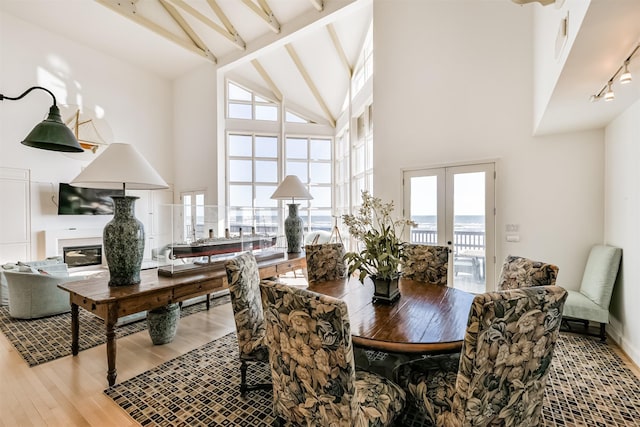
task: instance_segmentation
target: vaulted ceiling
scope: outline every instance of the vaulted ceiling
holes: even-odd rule
[[[17,17],[134,64],[167,78],[173,79],[204,63],[211,62],[239,83],[261,91],[275,100],[286,99],[288,105],[312,120],[333,124],[341,110],[348,90],[350,78],[371,22],[372,0],[137,0],[131,1],[109,0],[0,0],[0,8]]]
[[[288,105],[315,121],[332,124],[339,114],[348,91],[350,75],[355,65],[371,22],[373,0],[27,0],[0,0],[0,10],[167,78],[174,79],[202,64],[215,62],[219,70],[243,85],[259,90],[275,99],[285,99]],[[588,102],[589,95],[598,91],[640,39],[640,0],[591,0],[588,12],[547,105],[536,126],[536,134],[544,134],[601,128],[640,98],[640,77],[616,93],[616,102]],[[505,2],[509,7],[521,7],[524,13],[562,7],[564,0],[544,6],[536,1],[520,6],[509,0],[492,0]],[[640,60],[636,59],[629,66],[636,77]]]

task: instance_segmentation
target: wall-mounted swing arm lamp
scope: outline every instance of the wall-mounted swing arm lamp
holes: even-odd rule
[[[50,94],[53,99],[53,104],[50,108],[48,116],[45,120],[38,124],[33,129],[21,143],[24,145],[35,148],[63,152],[83,152],[84,150],[79,144],[71,129],[63,122],[54,94],[49,90],[43,87],[37,86],[33,86],[17,97],[10,97],[0,93],[0,101],[7,100],[20,100],[32,91],[36,89],[40,89],[45,91]]]

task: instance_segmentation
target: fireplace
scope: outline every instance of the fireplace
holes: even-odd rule
[[[69,268],[96,265],[102,265],[102,245],[83,245],[81,246],[66,246],[62,248],[63,254],[63,259]]]

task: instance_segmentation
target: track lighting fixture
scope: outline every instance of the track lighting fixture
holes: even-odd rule
[[[623,74],[620,76],[619,81],[622,84],[626,84],[632,81],[632,76],[628,69],[628,66],[629,62],[627,59],[624,64]]]
[[[611,101],[615,99],[615,94],[612,90],[611,85],[612,85],[612,81],[609,81],[607,84],[607,89],[604,95],[604,100],[607,101]]]
[[[603,97],[606,102],[615,99],[615,95],[612,89],[613,82],[619,77],[620,84],[626,84],[632,81],[632,76],[628,69],[630,62],[633,57],[640,49],[640,44],[639,42],[626,58],[623,63],[615,72],[598,93],[591,95],[590,100],[594,102],[599,100]]]

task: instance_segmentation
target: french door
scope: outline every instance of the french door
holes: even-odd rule
[[[475,293],[480,293],[494,289],[495,277],[495,163],[483,163],[449,167],[404,171],[404,215],[409,217],[419,225],[411,229],[409,240],[413,243],[446,246],[450,247],[449,272],[448,282],[450,286]]]
[[[204,235],[205,205],[205,196],[204,191],[193,191],[189,192],[182,192],[180,196],[183,205],[182,214],[183,218],[181,231],[183,240],[187,242],[193,242],[197,239],[207,237]]]

